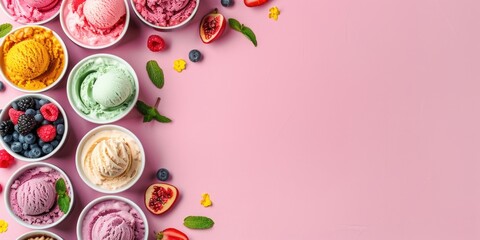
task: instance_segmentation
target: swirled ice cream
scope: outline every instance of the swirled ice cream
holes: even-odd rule
[[[134,0],[134,6],[137,12],[147,21],[155,25],[163,27],[175,26],[183,22],[189,18],[192,14],[197,5],[197,0],[159,0],[161,1],[153,0]]]
[[[62,0],[3,0],[3,4],[6,10],[17,22],[22,23],[34,23],[46,20],[55,16],[59,11]]]

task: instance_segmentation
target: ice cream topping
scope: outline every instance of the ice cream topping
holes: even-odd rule
[[[133,104],[133,100],[135,96],[136,90],[134,83],[134,79],[132,75],[124,64],[112,58],[101,57],[91,59],[78,68],[78,71],[74,74],[73,79],[74,83],[73,88],[72,100],[77,109],[94,119],[107,120],[114,118],[123,113],[127,108]]]
[[[57,240],[55,239],[54,238],[42,235],[41,236],[31,237],[24,239],[27,240]]]
[[[139,174],[139,168],[143,160],[141,156],[138,144],[129,135],[117,130],[105,130],[95,134],[89,139],[85,143],[83,148],[81,157],[82,161],[82,169],[87,178],[94,184],[104,189],[113,190],[120,188],[127,184]]]
[[[62,11],[62,16],[68,33],[75,39],[81,43],[91,46],[100,46],[109,44],[118,39],[125,27],[126,19],[126,8],[124,0],[67,0],[66,6]]]
[[[26,27],[17,30],[6,37],[5,41],[2,47],[3,53],[2,70],[9,81],[21,88],[29,90],[40,90],[56,82],[64,69],[65,62],[64,51],[61,44],[58,39],[54,36],[52,31],[38,27]]]
[[[128,204],[122,201],[114,200],[107,200],[97,204],[90,209],[85,216],[82,226],[82,239],[86,240],[109,239],[136,240],[143,240],[145,236],[145,224],[138,212]]]
[[[28,223],[34,225],[44,225],[53,223],[64,215],[60,210],[56,201],[55,183],[57,179],[62,178],[60,173],[49,167],[35,167],[24,172],[11,184],[10,199],[12,210],[19,218]],[[67,190],[71,187],[67,185]]]
[[[145,20],[155,25],[165,27],[174,26],[179,24],[183,22],[190,17],[194,10],[197,5],[197,1],[195,0],[133,0],[135,8]]]
[[[61,2],[62,1],[56,0],[2,0],[5,7],[7,11],[17,22],[24,23],[33,23],[43,21],[52,17],[57,14],[60,8]]]

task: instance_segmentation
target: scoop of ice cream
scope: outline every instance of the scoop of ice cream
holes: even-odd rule
[[[25,240],[57,240],[55,239],[54,238],[42,235],[43,236],[31,237]]]
[[[99,76],[94,84],[92,91],[92,95],[94,100],[104,108],[106,109],[118,106],[125,102],[134,91],[133,87],[129,78],[120,72],[116,71],[111,71]]]
[[[51,9],[57,5],[58,0],[24,0],[25,3],[30,7],[38,9],[42,11],[46,11]]]
[[[35,78],[46,72],[49,66],[50,62],[50,57],[48,51],[46,47],[40,43],[32,39],[22,41],[14,45],[7,54],[5,60],[5,65],[8,70],[13,74],[21,77],[26,80]]]
[[[102,216],[97,219],[93,226],[92,233],[92,239],[105,240],[115,240],[119,239],[126,240],[134,240],[135,236],[134,230],[131,225],[132,223],[127,222],[123,217],[117,216],[105,215],[107,216]]]
[[[110,28],[114,26],[120,19],[120,18],[126,14],[126,8],[125,4],[123,0],[86,0],[83,9],[86,20],[92,25],[98,28]]]
[[[31,216],[38,215],[49,211],[52,207],[54,203],[56,198],[56,194],[55,189],[52,183],[43,180],[39,178],[33,178],[20,185],[17,191],[17,195],[16,195],[19,206],[22,210],[24,214]]]
[[[107,177],[116,177],[122,175],[130,166],[132,160],[131,151],[129,146],[125,139],[119,138],[107,138],[109,139],[104,139],[97,143],[92,153],[92,164],[95,170],[97,170],[102,176]]]

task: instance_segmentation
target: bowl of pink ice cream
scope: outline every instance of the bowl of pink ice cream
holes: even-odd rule
[[[147,218],[139,206],[132,201],[126,198],[118,196],[104,196],[96,199],[89,203],[83,210],[78,218],[77,227],[77,238],[83,240],[115,239],[142,240],[148,240],[148,231],[149,233]]]
[[[89,49],[101,49],[109,47],[119,42],[127,32],[130,18],[130,14],[127,0],[64,0],[61,6],[60,13],[60,22],[63,30],[70,40],[81,47]]]
[[[149,26],[159,30],[173,30],[184,26],[193,19],[198,9],[201,0],[130,0],[133,9],[138,18],[143,22]]]
[[[11,18],[15,21],[22,24],[43,24],[48,22],[55,18],[59,13],[60,7],[62,3],[62,0],[0,0],[1,2],[0,6],[4,10],[5,14]]]
[[[59,168],[51,164],[45,163],[31,163],[19,168],[11,177],[5,187],[4,200],[7,210],[14,220],[24,227],[40,230],[50,228],[57,225],[64,220],[71,211],[73,205],[74,195],[72,185],[67,175]],[[65,213],[60,210],[59,200],[56,188],[56,184],[59,179],[63,179],[66,187],[66,193],[69,197],[70,201],[68,205],[68,211]]]

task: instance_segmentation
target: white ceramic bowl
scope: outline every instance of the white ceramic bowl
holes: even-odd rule
[[[138,78],[134,70],[128,62],[117,56],[110,54],[95,54],[85,58],[76,64],[70,72],[67,82],[67,96],[71,106],[79,116],[88,121],[93,123],[100,124],[106,124],[115,122],[121,119],[127,115],[134,107],[138,99],[139,93],[139,83]],[[113,118],[105,120],[94,118],[85,114],[75,105],[74,100],[74,96],[79,95],[73,89],[76,83],[74,77],[77,72],[84,64],[90,60],[99,57],[109,58],[115,60],[124,65],[132,76],[134,81],[135,90],[134,97],[131,104],[126,108],[124,112],[120,114]]]
[[[42,163],[31,163],[23,166],[14,172],[9,179],[4,189],[4,201],[8,212],[15,221],[21,225],[28,228],[32,229],[41,230],[50,228],[55,226],[62,222],[72,211],[74,203],[74,193],[72,184],[70,180],[66,174],[59,168],[54,165],[47,163]],[[20,218],[12,211],[12,207],[10,202],[10,198],[11,186],[15,180],[19,178],[21,174],[28,170],[37,167],[48,167],[60,173],[68,186],[70,187],[68,195],[69,195],[71,200],[70,202],[69,211],[56,221],[50,224],[42,225],[32,225],[25,222]]]
[[[129,6],[127,0],[124,0],[124,2],[126,9],[125,21],[125,25],[122,31],[118,37],[113,41],[109,43],[108,44],[95,46],[96,45],[90,45],[83,43],[73,36],[72,35],[68,29],[67,29],[65,21],[64,11],[67,6],[67,4],[72,0],[63,0],[62,4],[60,8],[60,23],[62,28],[64,32],[70,40],[79,46],[88,49],[96,50],[100,49],[104,49],[112,46],[118,43],[125,35],[129,26],[130,17],[130,13]],[[77,1],[78,0],[73,0],[73,1]]]
[[[61,45],[64,53],[64,65],[62,71],[57,79],[53,83],[46,87],[42,89],[36,90],[29,90],[21,88],[11,82],[9,78],[4,74],[3,69],[0,69],[0,76],[5,79],[9,86],[19,91],[27,93],[39,93],[47,91],[53,88],[59,84],[64,76],[68,67],[69,57],[67,48],[61,37],[54,31],[48,28],[43,26],[33,25],[23,25],[25,26],[18,27],[14,29],[6,36],[1,40],[0,45],[0,68],[3,64],[3,46],[5,41],[9,35],[14,34],[18,30],[29,27],[41,28],[52,31],[53,34],[58,41]]]
[[[132,132],[125,128],[119,126],[113,125],[103,125],[93,129],[86,134],[81,140],[77,148],[75,157],[76,167],[78,173],[82,180],[91,188],[99,192],[109,194],[113,194],[122,192],[128,189],[134,185],[140,178],[144,170],[145,166],[145,152],[142,145],[140,141]],[[136,176],[128,183],[122,187],[114,190],[105,189],[91,182],[86,175],[83,169],[82,164],[82,151],[87,141],[96,134],[103,131],[108,131],[111,130],[116,130],[122,132],[133,139],[137,144],[139,148],[141,160],[141,163],[137,172]]]
[[[30,22],[26,23],[24,22],[20,22],[16,21],[14,17],[8,12],[5,5],[4,4],[3,0],[1,1],[0,2],[0,8],[3,10],[4,14],[14,21],[21,24],[30,24],[41,25],[49,22],[55,18],[56,17],[57,17],[60,11],[60,8],[58,9],[56,13],[55,13],[49,18],[45,19],[41,21],[35,22]],[[61,1],[63,0],[59,0]]]
[[[188,24],[195,16],[198,10],[200,4],[200,0],[196,0],[197,4],[192,13],[188,18],[184,21],[177,25],[165,27],[156,25],[146,20],[136,9],[134,0],[130,0],[130,4],[131,4],[133,10],[138,18],[145,24],[155,29],[162,31],[169,31],[177,29],[182,27]]]
[[[25,94],[27,95],[20,96],[15,98],[9,102],[4,106],[2,111],[0,114],[0,121],[5,121],[3,120],[9,119],[8,111],[11,107],[12,102],[14,102],[27,97],[40,98],[46,99],[50,102],[56,105],[64,119],[64,123],[65,129],[63,136],[58,145],[52,152],[39,158],[28,158],[18,153],[13,152],[8,144],[0,137],[0,143],[7,152],[15,158],[22,161],[29,162],[33,162],[45,160],[51,157],[59,151],[62,147],[66,141],[69,129],[68,120],[66,113],[61,105],[51,97],[41,94]]]
[[[56,240],[63,240],[63,238],[62,238],[56,234],[48,231],[38,230],[36,231],[32,231],[24,234],[18,237],[16,240],[26,240],[33,237],[42,236],[50,237],[55,239]]]
[[[145,230],[144,228],[145,232],[144,240],[148,240],[149,232],[148,221],[145,215],[140,207],[132,201],[126,198],[118,196],[113,195],[111,196],[105,196],[97,198],[92,201],[84,208],[79,216],[76,229],[77,233],[77,239],[81,240],[83,239],[82,232],[83,221],[86,215],[92,207],[99,203],[110,200],[115,200],[124,202],[128,204],[137,211],[140,215],[144,222]]]

